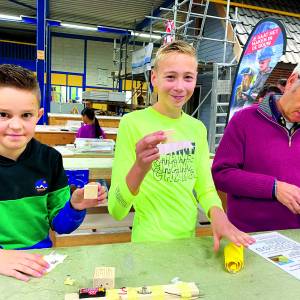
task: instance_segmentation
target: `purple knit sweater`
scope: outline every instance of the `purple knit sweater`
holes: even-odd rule
[[[96,138],[95,127],[95,125],[93,124],[83,124],[79,129],[76,135],[76,138]],[[102,128],[100,126],[101,136],[101,137],[105,139],[106,137],[106,136]]]
[[[79,129],[76,135],[77,138],[94,138],[96,137],[95,130],[95,125],[93,124],[83,124]]]
[[[300,228],[300,216],[294,214],[277,200],[272,199],[272,190],[275,179],[289,183],[300,187],[300,128],[290,138],[287,130],[278,124],[272,117],[267,98],[258,106],[252,106],[235,113],[228,125],[217,151],[212,168],[213,177],[217,188],[227,193],[227,211],[230,221],[241,230],[248,232],[296,228]]]

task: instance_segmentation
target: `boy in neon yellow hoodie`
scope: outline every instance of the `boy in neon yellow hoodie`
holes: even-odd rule
[[[191,117],[183,112],[182,108],[192,95],[196,84],[197,74],[197,62],[195,49],[184,41],[176,41],[160,48],[157,53],[151,77],[152,82],[158,93],[158,102],[151,107],[125,115],[122,119],[119,127],[112,173],[112,178],[108,206],[110,214],[118,220],[124,219],[133,205],[135,212],[132,234],[132,241],[136,242],[147,241],[155,241],[179,238],[194,237],[197,218],[197,201],[200,202],[206,213],[211,220],[214,237],[214,249],[218,251],[220,239],[224,236],[239,245],[248,245],[252,243],[253,239],[233,226],[228,220],[212,181],[205,127],[200,121]],[[187,141],[191,143],[189,147],[165,154],[160,154],[159,150],[161,143],[167,140],[166,130],[173,130],[172,138],[177,141]],[[193,190],[197,195],[196,199]]]

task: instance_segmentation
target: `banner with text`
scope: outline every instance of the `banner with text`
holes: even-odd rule
[[[227,119],[227,123],[235,112],[243,108],[258,102],[257,96],[264,86],[266,81],[283,54],[285,53],[286,47],[286,32],[284,26],[279,20],[271,18],[267,18],[260,21],[254,28],[248,38],[247,42],[244,47],[237,69],[236,75],[233,83]]]

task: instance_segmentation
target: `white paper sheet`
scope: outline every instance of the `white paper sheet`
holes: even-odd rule
[[[255,238],[256,242],[248,247],[251,250],[290,274],[296,278],[300,280],[300,243],[297,242],[277,232],[271,232],[251,236]]]
[[[54,251],[49,254],[44,256],[43,259],[50,265],[48,269],[47,270],[48,273],[54,269],[58,264],[63,263],[64,259],[68,256],[66,255],[59,254]]]
[[[159,150],[159,154],[162,155],[174,152],[185,149],[193,147],[191,142],[189,141],[182,141],[178,142],[166,143],[158,144],[157,146]]]

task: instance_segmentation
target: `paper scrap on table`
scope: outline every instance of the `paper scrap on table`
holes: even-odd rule
[[[54,251],[49,254],[44,256],[43,259],[49,264],[49,268],[47,270],[48,273],[54,269],[58,264],[63,263],[64,259],[68,256],[66,255],[59,254]]]
[[[159,150],[159,154],[162,155],[174,152],[185,149],[189,148],[193,148],[192,143],[193,142],[187,141],[179,141],[181,142],[177,142],[158,144],[157,146]]]
[[[75,279],[73,279],[69,276],[67,276],[64,281],[64,285],[73,285],[75,281]]]
[[[238,246],[233,243],[229,243],[224,249],[224,253],[225,269],[230,273],[236,273],[238,272],[243,268],[244,264],[244,250],[243,246]]]

